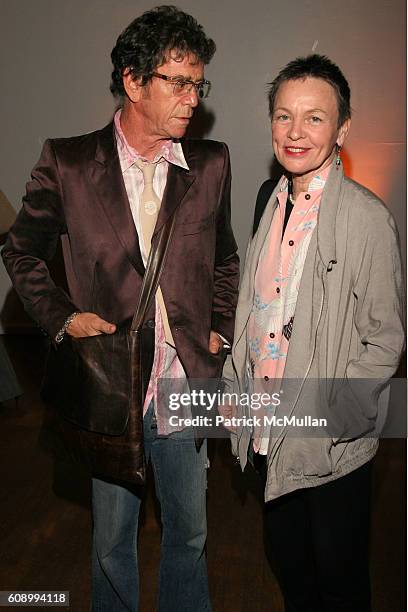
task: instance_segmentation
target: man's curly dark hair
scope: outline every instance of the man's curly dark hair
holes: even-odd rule
[[[175,50],[177,58],[182,59],[185,55],[190,53],[196,56],[199,61],[208,64],[213,56],[216,48],[214,41],[206,36],[201,25],[191,16],[173,6],[160,6],[144,13],[133,21],[129,25],[119,36],[111,54],[112,63],[114,67],[110,89],[113,94],[121,96],[125,95],[122,78],[125,68],[130,69],[134,79],[142,77],[141,84],[145,85],[152,78],[152,74],[155,70],[169,59],[169,52]]]

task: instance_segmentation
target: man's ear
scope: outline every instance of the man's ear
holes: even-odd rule
[[[141,85],[142,77],[135,78],[129,68],[126,68],[122,76],[123,81],[123,85],[126,93],[131,102],[138,102],[142,95],[143,86]]]

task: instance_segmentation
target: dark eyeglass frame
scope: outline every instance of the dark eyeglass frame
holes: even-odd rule
[[[195,88],[198,96],[201,99],[207,98],[211,89],[211,82],[205,79],[196,82],[189,79],[183,79],[183,78],[165,75],[157,72],[153,72],[150,74],[154,77],[159,78],[173,85],[173,91],[174,95],[180,96],[185,94],[190,93],[193,87]],[[183,89],[186,85],[190,87],[180,92],[176,91],[177,85]],[[207,89],[203,89],[204,86]]]

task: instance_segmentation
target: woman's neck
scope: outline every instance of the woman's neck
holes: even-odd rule
[[[315,177],[322,172],[331,165],[334,158],[334,152],[320,167],[316,169],[301,175],[292,174],[293,192],[293,198],[295,201],[299,194],[303,192],[307,192],[310,184],[314,177]]]

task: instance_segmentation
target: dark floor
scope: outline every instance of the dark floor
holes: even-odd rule
[[[0,542],[0,590],[69,590],[71,599],[71,610],[78,612],[89,610],[90,590],[90,533],[89,488],[86,474],[61,461],[55,462],[50,451],[49,417],[39,397],[39,390],[44,352],[41,339],[31,336],[7,336],[4,341],[25,392],[18,402],[8,402],[0,406],[0,426],[3,438],[0,453]],[[214,612],[283,612],[282,601],[277,582],[263,554],[262,494],[256,475],[249,471],[242,476],[238,467],[234,466],[227,441],[219,440],[210,443],[211,468],[209,472],[208,495],[209,534],[208,555],[210,582]],[[405,440],[383,440],[375,465],[373,522],[372,527],[372,572],[374,612],[401,612],[406,610],[406,501]],[[140,557],[142,593],[141,612],[154,612],[160,533],[151,482],[140,531]]]

